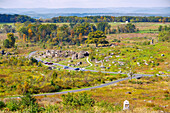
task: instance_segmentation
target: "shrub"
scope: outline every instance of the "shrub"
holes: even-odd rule
[[[7,39],[3,42],[3,46],[6,48],[9,48],[10,47],[9,40]]]
[[[28,93],[22,97],[21,96],[21,100],[20,103],[25,107],[27,107],[31,105],[35,105],[36,103],[36,99],[33,97],[32,97],[30,93]]]
[[[158,106],[156,106],[152,109],[155,110],[160,110],[162,109]]]
[[[13,100],[11,99],[7,104],[7,108],[11,111],[15,111],[19,109],[20,106],[19,101],[15,100]]]
[[[147,103],[146,106],[149,107],[155,107],[154,103]]]
[[[4,107],[5,107],[5,103],[2,101],[0,101],[0,109]]]
[[[63,105],[68,106],[74,107],[87,106],[85,105],[89,106],[93,106],[95,102],[94,101],[91,97],[91,96],[86,93],[81,93],[77,94],[71,93],[66,94],[68,95],[62,95],[63,103]]]

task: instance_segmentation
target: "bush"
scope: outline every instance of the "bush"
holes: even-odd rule
[[[149,107],[155,107],[154,103],[147,103],[146,106]]]
[[[4,107],[5,107],[5,103],[2,101],[0,101],[0,109]]]
[[[3,45],[5,48],[9,48],[10,47],[9,40],[7,39],[5,39],[3,43]]]
[[[32,95],[28,93],[22,97],[21,96],[21,100],[20,103],[25,107],[27,107],[31,105],[35,105],[36,103],[36,99],[35,98],[31,96]]]
[[[71,93],[66,94],[68,95],[62,95],[63,103],[64,106],[79,107],[88,105],[86,106],[93,106],[95,102],[94,103],[94,99],[90,98],[92,97],[86,93],[81,93],[77,94]]]
[[[19,109],[20,106],[19,101],[15,100],[13,100],[11,99],[7,104],[7,108],[11,111],[15,111]]]

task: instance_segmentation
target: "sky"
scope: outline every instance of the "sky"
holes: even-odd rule
[[[170,7],[170,0],[0,0],[0,8],[98,8],[115,7]]]

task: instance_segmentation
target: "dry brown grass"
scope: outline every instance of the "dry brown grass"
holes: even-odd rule
[[[152,33],[124,33],[120,34],[112,34],[107,36],[108,41],[109,40],[113,40],[115,38],[120,39],[118,38],[123,39],[130,38],[143,37],[149,37],[156,38],[158,34],[154,33],[156,34]]]
[[[139,80],[134,79],[131,81],[140,81],[144,84],[132,84],[131,82],[127,81],[123,81],[115,85],[116,84],[107,87],[96,89],[94,89],[86,92],[89,94],[91,94],[95,101],[103,101],[115,104],[123,105],[123,101],[125,100],[129,100],[130,104],[130,110],[126,111],[114,112],[117,113],[159,113],[162,111],[166,112],[166,113],[170,112],[170,100],[165,100],[165,96],[163,95],[170,95],[170,88],[169,84],[170,78],[168,77],[143,77],[143,78]],[[35,97],[41,99],[45,98],[47,99],[45,102],[46,106],[51,100],[51,98],[57,98],[61,99],[61,95],[50,95],[52,96],[42,97],[44,96],[39,97]],[[96,107],[96,112],[100,112],[100,109],[104,109]],[[131,92],[131,94],[127,94],[126,92]],[[57,103],[57,101],[53,101],[53,103]],[[49,101],[48,99],[49,97]]]

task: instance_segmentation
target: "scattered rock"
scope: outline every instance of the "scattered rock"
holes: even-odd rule
[[[108,69],[110,69],[110,67],[105,68]]]
[[[166,74],[164,72],[160,71],[159,70],[159,74]]]
[[[82,62],[78,62],[77,64],[78,66],[82,64]]]
[[[165,65],[168,65],[170,63],[166,62],[165,61]]]
[[[4,55],[5,53],[3,49],[1,52],[0,50],[0,54]]]
[[[96,67],[99,67],[97,66],[99,65],[95,64]]]
[[[112,53],[110,55],[112,56],[116,54]]]
[[[118,73],[122,73],[121,69]]]
[[[48,70],[52,70],[52,67],[48,67]]]
[[[161,56],[166,56],[163,54],[161,54]]]
[[[149,102],[148,100],[148,103],[152,103],[151,99]]]
[[[72,60],[78,59],[78,54],[74,54],[73,56],[72,54]]]
[[[137,100],[137,98],[133,98],[133,100]]]
[[[11,54],[12,53],[8,52],[5,54],[6,56],[11,55]]]
[[[70,63],[74,61],[72,60],[67,61],[70,62]]]
[[[126,92],[126,94],[133,94],[130,92]]]
[[[100,68],[107,68],[104,66],[100,66]]]

